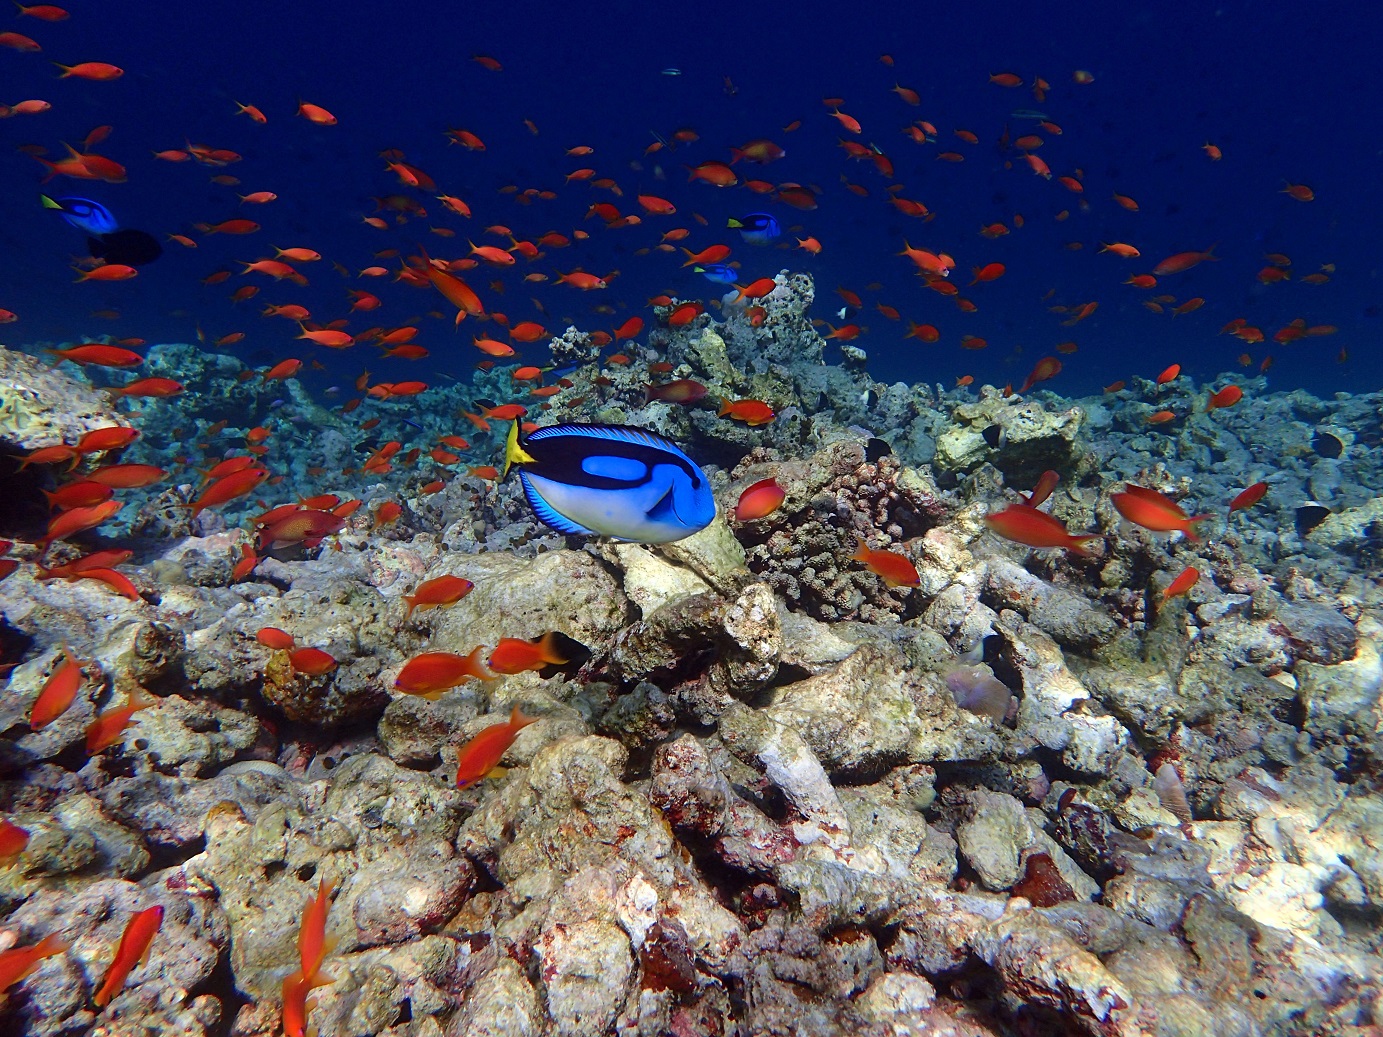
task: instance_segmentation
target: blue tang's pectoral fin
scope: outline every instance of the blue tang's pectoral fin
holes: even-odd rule
[[[538,519],[558,532],[569,535],[595,535],[594,531],[566,517],[552,508],[537,491],[527,473],[520,470],[520,479],[527,501]]]

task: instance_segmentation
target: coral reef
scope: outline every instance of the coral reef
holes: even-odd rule
[[[127,415],[70,374],[3,351],[8,448],[28,451],[112,423],[145,431],[120,459],[170,468],[172,481],[122,492],[130,513],[84,544],[16,545],[0,590],[0,648],[11,667],[0,722],[0,816],[28,834],[0,876],[0,951],[57,935],[67,945],[9,990],[0,1018],[5,1033],[279,1034],[308,901],[326,890],[327,977],[306,1001],[319,1034],[421,1037],[1073,1034],[1108,1036],[1371,1034],[1383,1021],[1378,925],[1382,917],[1383,589],[1372,561],[1383,465],[1349,443],[1332,459],[1310,453],[1318,429],[1354,429],[1378,399],[1260,395],[1256,406],[1193,416],[1181,432],[1149,432],[1145,385],[1091,400],[874,384],[862,362],[832,367],[808,316],[811,280],[784,273],[754,321],[738,303],[627,347],[724,396],[767,400],[777,420],[755,427],[717,416],[715,407],[647,402],[637,365],[595,368],[599,346],[572,328],[553,349],[571,370],[553,417],[635,423],[677,438],[708,468],[721,516],[693,538],[660,547],[561,537],[536,524],[515,487],[468,471],[427,492],[427,461],[357,469],[388,440],[415,438],[383,401],[371,437],[291,381],[258,386],[234,359],[175,345],[151,349],[152,370],[176,370],[189,387],[186,406],[149,401]],[[270,431],[268,504],[295,502],[325,466],[358,504],[334,533],[255,555],[251,499],[188,516],[201,476],[176,462],[176,426],[223,449],[258,424]],[[425,652],[486,657],[502,640],[561,634],[563,661],[473,678],[430,698],[395,687],[403,664]],[[1062,477],[1045,510],[1088,541],[1080,553],[1029,548],[993,534],[984,518],[1029,492],[1048,468]],[[1138,528],[1115,510],[1121,480],[1159,491],[1206,520],[1197,539]],[[504,373],[488,372],[423,396],[409,419],[431,437],[503,390]],[[157,905],[166,911],[149,953],[102,1013],[92,1001],[131,915]],[[454,780],[468,745],[519,711],[532,720],[500,748],[498,770],[462,788]],[[133,593],[40,570],[116,544]],[[738,495],[763,479],[777,480],[784,500],[770,514],[736,520]],[[452,604],[414,609],[403,599],[443,575],[474,585]],[[87,751],[90,724],[147,696],[105,750]],[[70,704],[50,724],[31,723],[36,701],[75,675]],[[1263,505],[1224,516],[1223,503],[1260,475],[1272,483]],[[860,545],[902,558],[917,578],[889,585]],[[1294,509],[1309,492],[1330,517],[1302,533]],[[331,667],[307,668],[273,637],[327,653]],[[475,428],[470,457],[488,464],[501,433]],[[1184,594],[1164,593],[1187,566],[1199,573]]]

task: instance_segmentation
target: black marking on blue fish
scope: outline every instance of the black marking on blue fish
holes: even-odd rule
[[[623,490],[646,481],[657,464],[674,464],[685,472],[694,490],[702,486],[702,475],[697,467],[683,451],[670,441],[648,430],[634,426],[614,426],[591,424],[564,424],[540,428],[526,437],[522,446],[534,460],[523,464],[523,469],[557,482],[600,490]],[[644,473],[640,479],[620,479],[593,474],[584,470],[582,463],[586,458],[602,454],[638,461],[643,465]]]

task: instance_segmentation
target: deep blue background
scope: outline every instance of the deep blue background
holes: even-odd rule
[[[722,290],[678,267],[682,256],[633,254],[674,226],[692,227],[691,246],[736,242],[724,219],[763,207],[824,242],[823,255],[736,247],[746,278],[803,268],[817,276],[817,315],[833,320],[838,284],[864,295],[870,368],[882,379],[1017,381],[1060,341],[1080,344],[1053,388],[1074,393],[1179,361],[1198,379],[1236,368],[1243,345],[1218,329],[1238,316],[1271,332],[1296,317],[1341,328],[1336,336],[1248,348],[1255,363],[1272,353],[1271,385],[1358,391],[1378,388],[1380,158],[1375,57],[1383,17],[1336,6],[1234,2],[1220,4],[722,5],[439,3],[70,3],[70,20],[55,25],[0,11],[0,27],[37,38],[44,53],[0,52],[0,103],[43,97],[54,110],[0,121],[0,305],[21,315],[0,334],[12,346],[106,334],[170,342],[247,331],[236,352],[247,359],[320,358],[339,382],[369,366],[377,380],[464,374],[478,357],[469,338],[496,325],[428,320],[419,339],[434,355],[420,364],[379,360],[372,347],[338,354],[293,341],[294,325],[258,316],[265,302],[302,302],[322,321],[348,314],[347,287],[364,287],[386,298],[381,311],[353,316],[349,330],[401,324],[444,305],[439,296],[376,279],[346,280],[328,267],[335,259],[356,272],[387,247],[458,258],[466,243],[506,244],[483,228],[505,223],[523,238],[584,227],[591,239],[506,271],[467,274],[489,308],[549,325],[610,329],[660,291],[710,300]],[[38,143],[57,153],[101,123],[116,129],[96,150],[130,167],[126,185],[57,180],[44,190],[99,199],[126,225],[198,238],[195,252],[170,243],[165,257],[129,283],[73,285],[69,264],[83,238],[36,204],[44,169],[17,146]],[[728,158],[728,147],[766,136],[788,149],[780,163],[736,166],[742,175],[821,185],[820,209],[805,214],[744,191],[687,183],[681,164]],[[430,217],[382,232],[361,224],[375,196],[404,191],[377,153],[392,146],[473,207],[475,219],[461,220],[419,191]],[[227,297],[250,277],[205,289],[198,281],[218,268],[272,254],[269,244],[312,246],[328,261],[303,267],[312,285],[271,284],[238,308]],[[900,216],[886,202],[885,181],[868,163],[847,161],[821,97],[837,95],[896,166],[895,182],[938,214],[930,224]],[[1066,131],[1039,151],[1057,175],[1084,170],[1088,214],[1065,188],[1005,163],[994,143],[1007,123],[1015,135],[1035,130],[1008,112],[1039,107]],[[904,240],[956,256],[962,286],[972,265],[1005,262],[1003,279],[964,291],[980,308],[968,316],[918,283],[899,251]],[[681,211],[613,232],[583,217],[591,201],[610,201],[633,213],[640,190],[670,198]],[[1120,283],[1168,254],[1215,244],[1220,258],[1142,292]],[[149,153],[190,141],[241,152],[245,160],[224,170],[155,161]],[[522,283],[523,274],[577,268],[621,275],[605,293]],[[118,82],[60,81],[50,62],[107,61],[127,69]],[[921,345],[871,307],[878,300],[943,331],[939,345]],[[1202,310],[1175,319],[1146,312],[1141,301],[1162,291],[1207,299]],[[202,238],[190,226],[243,214],[265,225],[255,236]],[[1265,287],[1254,279],[1267,251],[1292,257],[1293,281]],[[1047,101],[987,82],[1000,70],[1051,82]],[[623,199],[562,177],[588,163],[623,186]],[[689,125],[701,140],[645,159],[647,143]],[[293,115],[299,97],[330,108],[340,125],[319,128]],[[1070,330],[1046,306],[1094,301],[1100,310]],[[996,242],[979,236],[980,226],[1019,213],[1027,226]],[[559,199],[521,207],[499,187],[556,189]],[[447,144],[446,128],[467,127],[489,145],[483,154]],[[941,130],[937,144],[915,145],[900,130],[921,117]],[[1145,253],[1133,262],[1097,254],[1099,241],[1130,241]],[[1318,200],[1304,205],[1279,192],[1286,181],[1310,184]],[[262,189],[281,196],[269,206],[240,206],[235,195]],[[257,104],[271,120],[264,127],[236,114],[234,100]],[[1335,262],[1333,281],[1313,288],[1297,278]],[[914,109],[889,90],[897,81],[923,95]],[[1129,214],[1112,203],[1113,190],[1137,198],[1142,211]],[[468,59],[490,53],[506,66],[494,74]],[[1223,147],[1225,160],[1212,164],[1200,148],[1209,139]],[[961,350],[962,333],[988,339],[986,351]],[[242,178],[237,188],[208,183],[220,171]],[[841,174],[871,191],[862,199],[843,189]],[[954,140],[955,127],[978,133],[979,147]],[[577,143],[597,149],[587,160],[563,155]],[[966,153],[960,165],[935,160],[941,149]],[[89,316],[106,306],[121,311],[118,322]],[[1076,68],[1095,74],[1090,86],[1071,81]],[[430,225],[456,229],[451,240],[428,233]]]

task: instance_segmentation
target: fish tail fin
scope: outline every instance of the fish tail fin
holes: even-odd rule
[[[1085,541],[1097,539],[1101,539],[1102,534],[1085,534],[1083,535],[1073,535],[1069,538],[1071,542],[1067,549],[1073,553],[1077,554],[1084,557],[1091,557],[1092,553],[1084,544]]]
[[[501,480],[505,478],[512,466],[527,463],[534,463],[536,459],[524,449],[520,441],[520,423],[516,418],[512,423],[506,441],[504,466],[501,475]]]
[[[868,549],[865,539],[857,534],[856,536],[857,542],[857,547],[854,553],[850,556],[852,561],[867,561],[868,557]]]
[[[51,209],[62,210],[63,206],[61,204],[45,194],[40,194],[40,201],[43,208]]]
[[[740,229],[745,225],[739,220],[735,218],[729,218],[727,221],[727,228]],[[737,149],[732,149],[732,151],[737,151]]]
[[[542,660],[549,665],[563,665],[570,661],[559,649],[556,642],[557,632],[551,631],[541,637],[538,643],[539,654]]]
[[[1203,513],[1187,517],[1184,533],[1192,542],[1199,542],[1200,538],[1195,530],[1195,526],[1200,523],[1215,517],[1213,513]]]
[[[722,417],[730,413],[731,407],[731,401],[726,397],[720,397],[720,408],[717,416]]]
[[[491,672],[481,657],[485,646],[476,646],[467,658],[471,665],[474,675],[481,680],[491,680],[496,679],[498,675]]]
[[[531,724],[536,722],[541,718],[528,716],[523,713],[520,704],[516,703],[512,708],[509,723],[512,730],[516,731]]]

